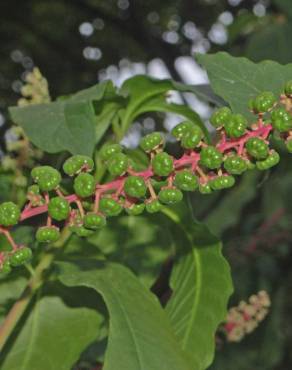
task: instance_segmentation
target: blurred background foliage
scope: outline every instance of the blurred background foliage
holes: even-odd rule
[[[196,53],[216,52],[224,50],[236,56],[245,56],[254,61],[270,59],[283,63],[292,62],[292,11],[291,0],[163,0],[106,0],[31,0],[23,1],[12,0],[0,2],[0,106],[1,156],[5,159],[8,143],[16,139],[7,114],[7,106],[16,105],[26,74],[37,65],[49,82],[50,93],[53,98],[76,91],[106,79],[112,79],[118,86],[131,75],[145,73],[160,78],[170,77],[176,80],[194,84],[208,83],[207,78],[194,59]],[[231,265],[235,288],[231,304],[235,305],[241,300],[262,289],[266,289],[271,296],[272,306],[270,314],[257,330],[237,344],[220,343],[212,370],[286,370],[292,368],[292,320],[291,316],[292,302],[291,294],[292,282],[292,235],[291,158],[283,152],[281,164],[267,174],[251,172],[242,177],[235,188],[209,196],[193,195],[188,199],[194,217],[208,224],[213,232],[223,238],[224,252]],[[123,261],[138,273],[147,285],[153,284],[153,279],[162,263],[169,253],[170,240],[165,240],[160,226],[164,222],[151,217],[134,222],[132,218],[122,218],[113,221],[113,233],[106,231],[87,242],[100,248],[107,257]],[[0,200],[11,198],[23,203],[22,181],[15,182],[15,172],[5,169],[2,162],[0,177]],[[135,123],[135,129],[141,133],[158,127],[168,129],[177,122],[172,116],[162,122],[160,117],[152,116]],[[187,103],[207,120],[212,108],[185,94],[175,98]],[[137,141],[134,136],[127,135],[128,144],[133,147]],[[79,246],[73,243],[69,253],[78,255]],[[116,246],[123,241],[124,248],[117,253]],[[57,156],[48,156],[44,160],[54,162]],[[138,236],[135,222],[140,231]],[[161,251],[154,253],[161,245]],[[129,241],[123,240],[126,234]]]

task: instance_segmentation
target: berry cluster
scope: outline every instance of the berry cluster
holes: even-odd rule
[[[292,153],[292,116],[289,111],[292,104],[292,82],[288,82],[278,102],[271,92],[264,92],[249,102],[250,109],[256,116],[255,122],[249,125],[245,117],[240,114],[235,114],[227,107],[219,108],[212,116],[210,121],[215,128],[220,139],[212,145],[205,143],[202,130],[191,122],[185,121],[177,125],[172,131],[172,135],[179,141],[184,153],[177,159],[165,152],[163,136],[158,131],[147,135],[141,140],[140,147],[150,156],[150,165],[145,171],[135,172],[130,159],[123,151],[123,147],[118,144],[105,145],[101,150],[101,157],[114,181],[99,185],[90,173],[94,166],[93,160],[87,156],[76,155],[66,160],[63,166],[64,174],[74,178],[73,183],[74,194],[68,195],[64,194],[60,186],[62,178],[60,172],[49,166],[40,166],[33,169],[31,175],[35,184],[29,187],[27,194],[28,203],[22,213],[15,204],[7,202],[0,205],[0,232],[6,235],[12,247],[12,252],[0,253],[0,268],[6,272],[8,264],[15,265],[14,258],[18,264],[26,262],[31,256],[26,247],[16,246],[8,229],[22,220],[47,212],[47,223],[36,231],[36,240],[41,243],[54,243],[60,236],[60,227],[64,224],[79,236],[88,236],[96,230],[106,225],[106,218],[119,215],[124,209],[129,215],[139,215],[145,210],[149,213],[159,212],[164,205],[172,205],[182,200],[184,191],[194,191],[198,189],[203,195],[218,190],[232,187],[235,183],[235,176],[256,167],[260,170],[268,169],[279,163],[279,154],[269,146],[269,138],[273,132],[285,141],[288,151]],[[20,254],[21,258],[13,257]]]

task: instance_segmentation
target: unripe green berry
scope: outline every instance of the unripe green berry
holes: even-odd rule
[[[287,96],[290,96],[292,93],[292,80],[288,81],[287,81],[284,87],[284,91]]]
[[[268,91],[267,92],[263,92],[256,97],[254,101],[254,108],[257,113],[264,113],[269,111],[274,105],[276,101],[276,99],[273,93]]]
[[[154,200],[147,201],[146,204],[146,211],[151,214],[159,212],[162,208],[162,204],[160,203],[158,199],[152,199]]]
[[[196,147],[200,142],[202,138],[203,134],[202,130],[197,126],[193,125],[193,127],[188,130],[183,136],[181,140],[181,146],[186,149],[192,149]]]
[[[234,114],[229,117],[229,119],[225,122],[224,127],[226,132],[229,137],[234,138],[238,138],[244,135],[245,132],[247,127],[247,121],[245,117],[243,115],[239,114]]]
[[[280,160],[280,156],[279,155],[276,151],[272,151],[268,156],[267,158],[261,161],[257,161],[256,163],[256,167],[260,170],[266,170],[278,164]]]
[[[99,208],[102,213],[109,217],[116,216],[120,214],[123,208],[122,207],[117,201],[112,198],[109,198],[105,197],[100,199]]]
[[[271,121],[273,128],[279,131],[280,132],[284,132],[292,130],[292,117],[290,113],[285,110],[285,108],[281,107],[272,112],[271,117]]]
[[[163,138],[160,132],[153,132],[143,137],[140,142],[140,146],[145,152],[149,152],[159,147],[163,142]]]
[[[3,260],[1,267],[0,265],[0,273],[10,273],[12,269],[11,270],[11,265],[9,260],[7,258],[4,262]]]
[[[81,226],[74,225],[70,227],[70,230],[78,236],[81,237],[87,237],[91,236],[94,232],[93,230],[90,230],[81,225]]]
[[[0,225],[5,226],[11,226],[17,224],[20,218],[20,214],[21,214],[20,210],[18,206],[12,202],[5,202],[1,204],[0,205]]]
[[[87,213],[84,217],[84,226],[87,228],[95,230],[104,227],[106,224],[106,219],[103,215],[94,213],[95,212],[89,212],[91,213]]]
[[[31,171],[31,175],[33,179],[39,186],[42,191],[50,191],[56,188],[59,184],[61,180],[61,176],[60,174],[57,170],[50,166],[38,166],[40,167],[36,167]]]
[[[246,143],[246,148],[248,153],[255,158],[261,160],[259,159],[264,159],[268,156],[269,152],[269,149],[267,144],[261,139],[257,137],[252,137],[254,138],[250,138]]]
[[[84,198],[88,197],[94,194],[95,190],[96,183],[94,177],[91,175],[87,173],[80,173],[74,180],[74,189],[76,194],[81,197]]]
[[[70,176],[77,174],[81,171],[87,172],[91,172],[94,168],[94,164],[93,160],[89,157],[84,155],[74,155],[66,160],[63,165],[63,169],[66,174]]]
[[[50,216],[54,219],[58,221],[61,221],[67,219],[69,215],[70,211],[70,207],[68,201],[64,198],[59,197],[55,197],[50,199],[48,206],[48,212]]]
[[[147,189],[147,187],[143,178],[139,176],[129,176],[125,181],[124,185],[124,189],[127,195],[137,198],[141,198],[145,196]]]
[[[114,154],[117,154],[122,152],[122,146],[119,144],[108,144],[104,146],[103,146],[100,152],[100,157],[101,155],[102,160],[106,161],[110,159]]]
[[[209,183],[205,183],[203,184],[199,184],[199,192],[202,194],[208,194],[212,193],[212,189]]]
[[[165,187],[167,188],[162,188],[159,193],[158,196],[159,201],[160,201],[165,204],[174,204],[181,201],[183,199],[183,195],[182,192],[178,189],[174,187]]]
[[[184,191],[193,191],[197,189],[199,185],[199,183],[197,177],[189,170],[186,169],[178,172],[177,172],[174,180],[174,184],[180,189]]]
[[[212,189],[215,190],[219,190],[232,187],[235,183],[235,180],[233,176],[227,175],[222,175],[224,176],[219,176],[209,181],[209,183]]]
[[[177,125],[172,129],[171,133],[177,140],[181,140],[183,136],[185,136],[188,131],[193,127],[194,127],[194,124],[190,121],[183,121]]]
[[[128,157],[124,154],[123,153],[119,153],[117,154],[113,154],[109,159],[107,163],[107,167],[109,172],[114,176],[119,176],[123,175],[126,171],[128,167],[129,163]]]
[[[32,252],[30,248],[24,247],[17,249],[10,257],[9,259],[10,265],[15,267],[18,266],[22,265],[26,263],[30,260],[32,256]]]
[[[165,152],[161,152],[161,153],[156,154],[152,161],[153,173],[159,176],[167,176],[172,172],[174,168],[173,163],[173,158]]]
[[[221,108],[220,108],[213,113],[210,119],[210,123],[216,128],[222,126],[228,121],[232,114],[231,110],[227,107],[223,107]]]
[[[289,138],[286,142],[286,147],[289,153],[292,153],[292,138]]]
[[[51,243],[55,242],[59,239],[60,235],[60,233],[59,228],[58,228],[54,226],[43,226],[38,229],[36,235],[36,239],[38,242],[45,243]]]
[[[223,156],[221,152],[219,150],[212,146],[202,147],[200,159],[200,164],[210,169],[215,169],[220,167],[223,160]]]
[[[139,204],[132,204],[129,208],[125,208],[126,212],[130,215],[135,216],[142,214],[145,208],[145,204],[143,203]]]
[[[248,169],[247,163],[248,162],[238,155],[237,155],[234,154],[227,157],[224,162],[224,167],[228,173],[232,174],[233,175],[239,175],[241,174]]]

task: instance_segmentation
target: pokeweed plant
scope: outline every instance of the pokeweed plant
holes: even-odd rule
[[[168,91],[192,92],[212,104],[221,105],[223,101],[204,87],[188,86],[169,80],[155,80],[145,76],[137,76],[127,80],[119,90],[107,81],[72,95],[44,104],[32,104],[10,109],[12,119],[21,126],[27,136],[35,146],[47,153],[60,153],[60,159],[56,167],[44,162],[31,170],[31,183],[27,191],[27,203],[22,207],[8,200],[0,205],[0,233],[7,239],[6,248],[0,252],[0,269],[2,273],[2,282],[9,290],[17,280],[24,290],[19,299],[12,294],[13,305],[9,304],[4,312],[0,331],[1,369],[39,369],[41,357],[42,369],[71,369],[87,352],[88,347],[94,346],[94,360],[102,362],[103,369],[204,370],[213,362],[216,329],[227,317],[227,303],[232,290],[229,267],[221,252],[221,243],[210,232],[207,227],[194,220],[185,206],[184,194],[196,191],[206,194],[236,186],[235,178],[247,171],[257,170],[266,171],[278,164],[281,155],[272,147],[272,142],[283,143],[288,151],[292,153],[292,67],[266,62],[259,66],[241,58],[233,58],[223,53],[198,57],[200,62],[206,67],[213,91],[230,104],[216,108],[210,119],[213,130],[210,135],[199,115],[187,106],[168,102]],[[149,288],[158,277],[157,263],[149,253],[142,254],[141,266],[154,263],[155,268],[146,270],[151,276],[145,284],[145,270],[133,267],[128,256],[120,256],[114,260],[108,257],[105,244],[97,250],[95,241],[106,229],[109,236],[114,235],[114,217],[124,218],[123,211],[135,225],[135,218],[146,217],[163,226],[164,237],[169,234],[171,247],[164,257],[173,263],[167,297],[158,293],[159,302]],[[152,132],[142,137],[138,149],[129,150],[120,143],[133,121],[141,115],[150,112],[175,113],[184,118],[170,133],[178,145],[174,156],[162,132]],[[34,234],[28,245],[18,240],[17,230],[24,222]],[[115,250],[122,249],[122,244],[133,236],[126,226],[112,245]],[[263,88],[261,72],[270,73],[270,69],[274,70],[272,86],[267,78]],[[101,243],[110,244],[110,236],[103,240],[101,235]],[[100,350],[100,344],[107,342],[106,350]],[[16,269],[23,264],[31,276],[27,277],[26,269]],[[247,71],[255,77],[251,84]]]

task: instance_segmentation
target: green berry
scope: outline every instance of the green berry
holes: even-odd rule
[[[157,148],[163,143],[163,139],[162,135],[158,132],[153,132],[143,137],[140,142],[140,146],[145,152],[149,152]]]
[[[199,192],[202,194],[208,194],[212,193],[212,189],[209,183],[204,183],[206,184],[199,184]]]
[[[160,201],[165,204],[174,204],[181,201],[183,199],[183,195],[181,191],[178,189],[174,187],[169,187],[165,188],[162,188],[159,193],[158,196],[159,201]]]
[[[30,260],[32,256],[32,252],[30,248],[24,247],[17,249],[9,258],[10,265],[15,267],[26,263]]]
[[[177,172],[174,180],[174,184],[180,189],[184,191],[193,191],[197,189],[199,185],[197,177],[189,170],[185,170],[187,169]]]
[[[269,154],[269,150],[268,146],[265,142],[265,141],[257,137],[252,137],[254,138],[250,138],[246,143],[246,148],[248,153],[255,158],[261,160],[261,159],[265,159],[268,155]]]
[[[221,176],[219,176],[209,181],[209,183],[212,189],[215,190],[219,190],[232,187],[235,183],[235,180],[233,176],[225,175]]]
[[[123,153],[119,153],[117,154],[113,154],[109,159],[107,163],[108,171],[114,176],[119,176],[123,175],[126,171],[128,167],[129,163],[128,157],[124,154]]]
[[[39,186],[42,191],[50,191],[56,188],[59,184],[61,180],[61,176],[59,172],[59,171],[50,166],[38,166],[40,167],[36,167],[32,170],[31,175],[33,179]]]
[[[68,201],[64,198],[59,197],[55,197],[51,199],[48,205],[48,212],[50,216],[54,219],[58,221],[61,221],[67,219],[69,215],[70,211],[70,207]]]
[[[162,208],[162,204],[160,203],[158,199],[152,199],[154,200],[147,201],[146,204],[146,211],[151,214],[159,212]]]
[[[10,273],[12,269],[11,270],[11,265],[9,260],[7,258],[4,262],[3,260],[1,267],[0,265],[0,272],[3,273]]]
[[[260,170],[266,170],[278,164],[280,160],[280,156],[279,155],[276,151],[272,151],[265,160],[259,161],[256,162],[256,167]]]
[[[106,225],[106,219],[103,215],[97,214],[93,212],[89,212],[91,213],[87,213],[84,217],[84,226],[87,228],[95,230],[103,227]]]
[[[120,214],[122,210],[122,206],[115,200],[111,198],[110,198],[105,197],[100,199],[99,208],[101,212],[110,217],[119,215]]]
[[[91,236],[94,232],[93,230],[90,230],[81,225],[81,226],[74,225],[70,227],[70,230],[78,236],[81,237],[87,237]]]
[[[292,80],[288,81],[287,81],[284,87],[284,91],[287,96],[290,96],[292,93]]]
[[[119,144],[109,144],[104,146],[103,146],[100,152],[100,157],[101,155],[102,160],[106,161],[110,158],[115,154],[121,153],[122,151],[122,146]]]
[[[177,125],[172,129],[171,133],[176,139],[181,140],[183,136],[185,136],[187,132],[189,132],[190,129],[194,127],[194,125],[192,122],[188,121],[183,121]]]
[[[200,159],[200,164],[210,169],[215,169],[220,167],[223,160],[223,156],[221,152],[219,150],[212,146],[202,147]]]
[[[291,114],[286,111],[285,108],[281,107],[273,111],[271,115],[271,121],[273,128],[279,131],[280,132],[284,132],[292,130],[292,118]]]
[[[202,130],[197,126],[194,125],[193,127],[189,129],[183,137],[182,136],[181,143],[182,147],[186,149],[192,149],[196,147],[200,142],[202,138],[203,134]]]
[[[93,170],[94,166],[94,162],[93,161],[90,157],[83,155],[74,155],[66,160],[63,165],[63,169],[66,174],[70,176],[72,176],[80,172],[81,171],[89,172]]]
[[[254,101],[254,110],[259,113],[264,113],[269,111],[274,105],[276,101],[276,99],[273,93],[268,91],[267,92],[263,92],[256,97]]]
[[[231,110],[227,107],[222,107],[214,112],[211,117],[210,119],[210,123],[216,128],[222,126],[228,121],[232,114]]]
[[[20,214],[21,214],[20,210],[18,206],[12,202],[5,202],[0,205],[0,225],[5,226],[11,226],[17,224],[20,218]]]
[[[76,194],[81,197],[84,198],[88,197],[94,194],[95,190],[96,183],[94,177],[91,175],[87,173],[80,173],[74,180],[74,189]]]
[[[152,161],[153,173],[159,176],[167,176],[172,172],[174,168],[173,163],[173,158],[165,152],[161,152],[161,153],[156,154]]]
[[[225,159],[224,163],[224,167],[228,173],[232,174],[233,175],[239,175],[241,174],[248,169],[247,162],[246,160],[239,156],[234,154],[232,154]]]
[[[59,239],[60,235],[60,233],[59,228],[58,228],[54,226],[43,226],[38,229],[36,235],[36,239],[38,242],[45,243],[51,243],[55,242]]]
[[[128,208],[125,209],[128,214],[134,216],[136,216],[142,214],[145,208],[145,204],[143,203],[139,204],[133,204]]]
[[[243,115],[239,114],[234,114],[229,117],[229,119],[225,122],[224,127],[226,132],[229,137],[233,138],[237,138],[241,137],[245,133],[247,126],[247,121],[245,117]]]
[[[286,147],[289,153],[292,153],[292,139],[291,138],[287,140],[286,143]]]
[[[137,198],[141,198],[145,196],[147,189],[147,187],[143,178],[139,176],[129,176],[125,181],[124,185],[124,189],[127,195]]]

